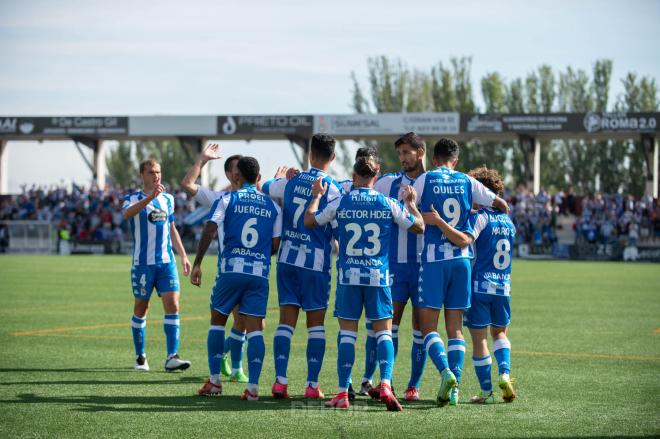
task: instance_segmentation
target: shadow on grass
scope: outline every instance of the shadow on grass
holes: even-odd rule
[[[0,373],[12,373],[21,372],[30,373],[34,372],[43,373],[86,373],[109,372],[115,373],[120,372],[125,372],[138,373],[131,367],[120,367],[114,368],[105,367],[101,368],[27,368],[0,368]]]
[[[324,406],[325,401],[311,401],[300,398],[295,398],[288,400],[276,400],[268,396],[256,402],[241,401],[239,395],[226,395],[210,397],[204,397],[196,395],[182,396],[81,396],[60,397],[42,396],[29,393],[17,394],[17,399],[9,400],[0,400],[0,404],[15,404],[19,405],[46,404],[67,405],[72,406],[72,410],[90,413],[101,412],[140,412],[151,413],[156,412],[229,411],[258,411],[287,410],[309,414],[315,412],[331,412],[335,409],[329,409]],[[352,403],[351,408],[346,412],[378,412],[385,411],[384,405],[377,401],[365,400],[359,400]],[[436,409],[435,404],[431,401],[421,401],[414,404],[404,406],[406,410],[421,410]]]

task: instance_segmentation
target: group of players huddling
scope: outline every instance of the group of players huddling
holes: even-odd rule
[[[333,244],[337,241],[335,316],[339,320],[337,368],[338,392],[325,405],[346,410],[355,396],[351,378],[359,320],[364,309],[366,320],[366,366],[358,394],[380,399],[391,412],[403,410],[392,389],[392,373],[398,349],[399,327],[407,301],[412,303],[412,329],[411,376],[403,398],[408,401],[419,400],[419,386],[428,356],[441,374],[437,405],[457,405],[466,347],[462,326],[468,326],[473,341],[473,363],[482,392],[469,400],[474,403],[494,403],[487,335],[490,327],[503,400],[510,403],[516,396],[510,376],[510,343],[506,335],[510,320],[510,273],[515,229],[509,218],[507,203],[498,196],[504,188],[498,172],[482,167],[465,174],[454,170],[460,153],[457,142],[443,137],[433,147],[433,170],[425,170],[426,143],[417,133],[407,133],[394,142],[402,168],[401,172],[381,175],[377,149],[365,146],[357,151],[352,180],[337,182],[327,173],[335,156],[335,139],[325,134],[314,134],[310,147],[310,170],[279,169],[276,178],[261,183],[259,162],[253,157],[231,156],[225,162],[224,170],[232,186],[228,192],[214,191],[194,183],[207,162],[218,158],[219,146],[211,143],[201,154],[182,182],[183,188],[210,211],[191,267],[173,221],[174,201],[161,184],[159,163],[149,159],[139,166],[144,189],[125,198],[123,210],[133,232],[135,244],[131,277],[135,303],[131,324],[137,359],[135,369],[150,370],[145,353],[146,315],[152,290],[156,288],[165,308],[164,327],[168,353],[165,370],[186,370],[191,363],[179,358],[179,284],[172,245],[180,256],[184,271],[193,285],[202,286],[202,260],[214,238],[218,244],[218,269],[210,300],[211,318],[207,341],[210,377],[198,391],[201,396],[222,394],[220,374],[247,385],[241,399],[259,400],[258,382],[266,352],[263,333],[269,290],[271,255],[277,254],[276,275],[280,317],[273,341],[275,380],[271,391],[274,398],[289,398],[287,372],[293,335],[301,308],[307,314],[307,379],[303,398],[324,399],[318,380],[326,349],[325,314],[329,303]],[[442,308],[448,341],[446,348],[437,330]],[[248,376],[242,370],[243,346],[247,338]],[[226,337],[228,315],[234,314],[233,328]],[[377,365],[380,371],[380,384],[371,384]]]

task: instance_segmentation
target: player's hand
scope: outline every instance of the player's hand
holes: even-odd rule
[[[493,203],[493,207],[507,214],[509,214],[509,207],[506,201],[499,197],[496,197]]]
[[[403,200],[407,202],[412,205],[416,205],[417,195],[415,189],[410,185],[406,186],[405,186],[403,190],[402,195]]]
[[[202,151],[201,155],[201,159],[206,162],[222,158],[219,156],[220,145],[217,143],[211,143]]]
[[[200,266],[193,266],[190,275],[190,283],[194,285],[200,287],[201,285],[202,272]]]
[[[288,180],[290,180],[300,173],[300,170],[296,168],[292,167],[291,167],[287,170],[285,178]]]
[[[279,166],[276,171],[274,177],[276,179],[286,178],[287,172],[289,168],[286,166]]]
[[[191,264],[188,258],[186,257],[184,258],[182,258],[182,260],[183,272],[184,276],[188,276],[190,274],[191,270]]]
[[[159,195],[165,191],[165,187],[161,184],[157,184],[149,196],[152,199],[154,199]]]
[[[431,211],[422,213],[422,215],[425,224],[434,225],[438,225],[441,219],[441,218],[437,211],[435,209],[433,205],[430,206]]]
[[[320,178],[316,180],[315,180],[312,187],[312,197],[315,198],[319,198],[326,192],[327,188],[327,184],[323,182],[324,181]]]

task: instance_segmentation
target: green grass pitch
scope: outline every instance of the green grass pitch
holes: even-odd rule
[[[274,401],[269,395],[273,377],[272,339],[278,317],[276,293],[272,279],[265,338],[267,350],[261,381],[262,400],[253,404],[238,400],[244,386],[226,382],[223,397],[197,397],[195,391],[207,377],[206,338],[208,323],[208,298],[215,272],[215,258],[207,256],[201,290],[182,280],[181,315],[181,356],[192,361],[193,367],[184,373],[165,373],[162,369],[165,350],[160,300],[152,301],[147,330],[147,350],[153,371],[139,374],[131,369],[134,359],[129,324],[133,301],[129,286],[129,257],[68,257],[0,256],[1,337],[0,348],[0,438],[32,437],[342,437],[556,437],[643,436],[660,435],[660,265],[515,260],[513,270],[512,327],[512,374],[517,380],[518,399],[510,404],[435,408],[434,399],[440,381],[434,366],[428,361],[421,389],[421,403],[405,403],[403,413],[387,413],[381,404],[361,399],[347,412],[324,409],[321,402],[306,402],[301,399],[306,371],[304,321],[301,317],[293,342],[289,373],[291,401]],[[407,310],[400,332],[400,347],[394,375],[394,388],[402,395],[410,371],[410,315]],[[327,395],[336,390],[336,321],[327,316],[327,350],[320,382]],[[462,403],[479,390],[471,361],[469,338],[461,396]],[[364,366],[364,330],[361,324],[354,376],[358,381]]]

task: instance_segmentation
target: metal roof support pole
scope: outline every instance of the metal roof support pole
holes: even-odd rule
[[[7,194],[9,189],[8,186],[8,141],[4,140],[0,140],[0,195]]]
[[[533,182],[533,186],[534,194],[538,194],[540,192],[541,180],[541,145],[539,139],[535,137],[533,140],[534,146],[534,159]]]
[[[641,138],[641,142],[647,166],[647,178],[645,192],[646,195],[651,195],[655,198],[658,198],[659,190],[659,171],[660,173],[659,164],[659,152],[658,139],[652,134],[642,134]]]
[[[302,158],[298,160],[300,165],[303,170],[307,170],[310,166],[309,159],[310,143],[310,139],[294,136],[287,136],[288,140],[302,148],[303,152]]]
[[[94,142],[95,144],[93,150],[94,177],[97,185],[99,189],[104,190],[106,183],[106,164],[105,143],[103,140],[99,139]]]

